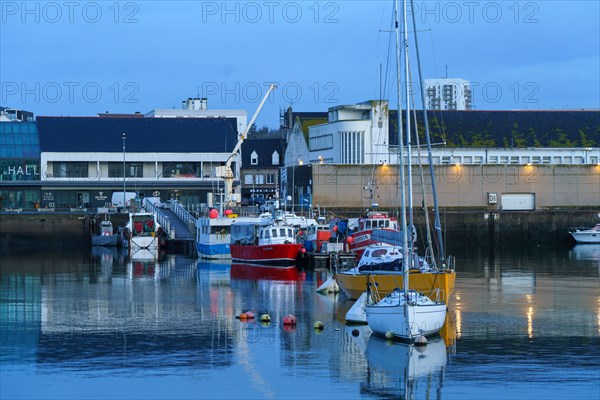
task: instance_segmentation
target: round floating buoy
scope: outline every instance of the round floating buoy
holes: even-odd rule
[[[218,217],[219,213],[217,209],[211,209],[209,212],[209,218],[214,219]]]
[[[300,250],[300,251],[302,254],[306,253],[306,250],[303,246]]]
[[[427,340],[425,336],[421,335],[417,337],[414,342],[415,346],[423,346],[427,345]]]
[[[388,331],[387,333],[386,331],[385,338],[389,340],[390,340],[394,338],[394,333],[392,331]]]
[[[234,212],[230,209],[226,209],[224,212],[224,215],[228,216],[229,215],[233,213]]]
[[[319,321],[316,321],[314,324],[314,329],[322,330],[324,329],[324,325],[323,322]]]
[[[359,330],[355,329],[353,329],[352,332],[351,331],[353,337],[358,337],[360,333]]]
[[[353,237],[349,236],[348,238],[347,236],[346,242],[349,244],[353,243],[354,239]]]
[[[247,315],[246,313],[242,313],[239,315],[239,319],[242,320],[243,320],[247,319]]]
[[[254,319],[255,317],[254,313],[250,311],[246,312],[246,315],[248,319]]]
[[[337,224],[333,226],[332,230],[333,232],[337,232],[338,230],[339,229]]]
[[[290,314],[289,314],[285,316],[284,317],[283,321],[284,325],[296,325],[296,318],[294,315]]]
[[[264,322],[270,322],[271,320],[270,316],[267,314],[262,314],[260,318],[261,321]]]

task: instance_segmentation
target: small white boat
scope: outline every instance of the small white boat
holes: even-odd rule
[[[157,223],[155,212],[142,212],[129,213],[129,221],[127,225],[128,234],[127,237],[131,259],[142,259],[146,260],[158,258],[160,227]]]
[[[442,302],[437,302],[424,295],[413,290],[408,291],[397,289],[375,304],[367,305],[365,309],[368,325],[375,333],[386,337],[391,334],[395,338],[411,341],[420,336],[431,336],[437,334],[444,324],[446,316],[446,304]]]
[[[578,243],[596,244],[596,243],[600,244],[600,222],[593,227],[579,227],[571,228],[569,231],[570,234],[575,240]]]

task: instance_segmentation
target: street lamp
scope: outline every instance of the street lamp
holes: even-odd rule
[[[123,208],[125,211],[126,203],[126,186],[125,173],[126,169],[125,158],[125,154],[126,149],[125,145],[126,135],[125,133],[122,134],[123,146],[123,201]]]

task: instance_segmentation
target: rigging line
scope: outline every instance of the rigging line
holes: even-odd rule
[[[434,76],[439,76],[437,72],[437,67],[435,47],[435,41],[433,37],[433,30],[430,29],[431,41],[431,49],[433,61],[434,72]],[[438,131],[443,141],[447,141],[445,131],[445,127],[443,119],[443,114],[439,109],[440,113],[439,114],[440,124],[438,124]],[[437,117],[438,115],[437,110],[433,109],[432,114]]]
[[[390,76],[390,61],[393,56],[393,44],[394,32],[392,28],[389,32],[388,41],[388,47],[386,61],[385,77],[384,84],[384,88],[383,92],[386,93],[386,98],[391,98],[391,93],[394,87],[391,83],[388,90],[386,87],[389,79],[392,79],[396,76]],[[395,24],[394,13],[394,8],[392,5],[392,10],[390,24],[393,29]]]
[[[438,206],[437,192],[435,178],[433,162],[432,158],[431,141],[430,137],[428,119],[424,96],[421,95],[426,140],[427,144],[429,167],[431,177],[431,181],[434,204],[435,220],[435,228],[437,233],[439,245],[439,251],[441,262],[444,264],[445,260],[444,243],[443,242],[441,224]],[[419,48],[418,45],[418,35],[415,33],[414,37],[418,71],[420,86],[423,87],[423,76],[421,68]],[[413,12],[412,21],[414,30],[416,31],[416,19]],[[411,6],[413,6],[413,0],[411,0]]]
[[[426,236],[427,246],[433,253],[433,248],[430,228],[430,224],[428,212],[428,206],[426,196],[424,178],[421,155],[420,146],[420,142],[417,121],[417,116],[415,103],[413,96],[412,100],[413,112],[413,118],[414,122],[417,154],[417,158],[418,162],[421,188],[423,209],[424,209],[424,213],[426,232]],[[432,261],[433,266],[436,267],[436,263],[435,254],[433,254]],[[410,78],[412,82],[412,75],[409,70]],[[421,92],[422,94],[422,87]]]

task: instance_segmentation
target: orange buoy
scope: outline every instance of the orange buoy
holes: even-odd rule
[[[209,212],[209,218],[214,219],[218,217],[219,213],[217,209],[211,209]]]
[[[246,313],[242,313],[239,315],[239,319],[242,320],[246,320],[248,318]]]
[[[352,236],[348,236],[350,237],[347,237],[346,242],[349,244],[353,243],[354,239]]]
[[[284,320],[283,321],[284,325],[296,325],[296,318],[294,315],[290,314],[284,316]]]

